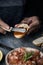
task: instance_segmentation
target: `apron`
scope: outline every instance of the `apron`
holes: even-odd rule
[[[24,13],[25,1],[26,0],[0,0],[0,18],[5,22],[11,26],[13,26],[18,23],[20,22],[23,17]]]

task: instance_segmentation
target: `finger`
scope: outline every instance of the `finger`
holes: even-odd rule
[[[1,20],[0,21],[0,25],[6,29],[9,29],[10,28],[9,25],[8,25]]]
[[[20,27],[18,26],[22,24],[16,24],[15,27]]]
[[[37,27],[39,26],[35,26],[31,28],[30,27],[27,33],[28,34],[30,34],[32,32],[33,33],[37,31],[38,31],[39,28]]]
[[[26,34],[30,34],[37,26],[38,25],[34,22],[30,24],[29,27],[30,27],[28,33]]]
[[[30,28],[38,26],[38,25],[37,21],[33,22],[29,25]]]
[[[31,21],[28,17],[28,19],[25,19],[20,22],[23,23],[28,24],[28,25],[32,23],[32,19]]]
[[[33,28],[29,30],[27,34],[29,34],[36,28]]]
[[[5,32],[4,30],[0,28],[0,33],[5,34],[6,34],[6,30]]]
[[[29,29],[30,30],[26,33],[29,34],[37,28],[36,27]]]

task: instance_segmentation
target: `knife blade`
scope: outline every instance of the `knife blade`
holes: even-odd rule
[[[5,28],[0,25],[0,28],[4,29],[5,31],[12,32],[10,31],[18,32],[25,33],[27,30],[23,28],[21,28],[13,27],[15,28],[11,27],[8,29]]]
[[[11,32],[12,31],[24,33],[26,32],[26,29],[22,28],[12,28]]]

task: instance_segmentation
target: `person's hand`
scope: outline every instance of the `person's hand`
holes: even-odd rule
[[[8,25],[5,23],[0,19],[0,26],[4,27],[5,29],[9,29],[9,25]],[[0,27],[0,33],[5,34],[7,32],[5,30]]]
[[[38,29],[40,26],[40,22],[38,18],[39,17],[33,16],[32,17],[26,18],[25,18],[20,22],[23,23],[28,24],[29,27],[28,34],[32,32],[33,31],[39,30]],[[16,24],[16,26],[17,26],[17,25]]]
[[[40,26],[40,22],[38,18],[39,17],[33,16],[32,17],[26,18],[25,19],[21,21],[21,23],[25,23],[29,25],[29,29],[28,34],[32,32],[33,31],[39,30],[38,29]]]

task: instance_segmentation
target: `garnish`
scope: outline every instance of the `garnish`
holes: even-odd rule
[[[26,61],[33,57],[33,52],[27,52],[25,53],[23,59],[24,57],[24,61]]]

